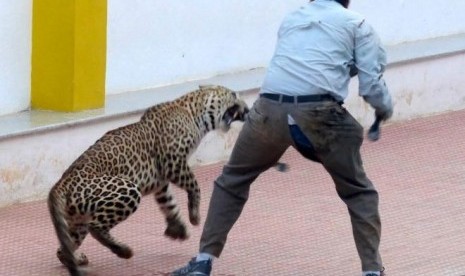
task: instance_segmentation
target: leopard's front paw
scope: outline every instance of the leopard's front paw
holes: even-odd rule
[[[89,262],[87,256],[83,253],[78,253],[77,255],[76,253],[76,257],[77,265],[81,266],[88,265]]]
[[[168,222],[167,228],[164,233],[164,235],[172,239],[174,239],[185,240],[189,238],[189,234],[186,226],[183,222],[178,220]]]

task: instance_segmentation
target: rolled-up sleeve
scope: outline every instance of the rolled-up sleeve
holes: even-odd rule
[[[392,102],[390,94],[383,77],[386,65],[386,54],[384,49],[378,36],[370,25],[366,22],[362,22],[356,27],[355,44],[355,50],[354,54],[355,64],[358,70],[359,88],[359,95],[363,97],[374,109],[384,111],[392,108]]]

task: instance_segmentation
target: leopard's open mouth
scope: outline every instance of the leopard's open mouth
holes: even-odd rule
[[[226,110],[227,111],[223,114],[221,127],[223,131],[227,131],[232,123],[232,122],[237,121],[245,121],[246,116],[250,110],[245,102],[241,100],[237,100],[236,104]]]

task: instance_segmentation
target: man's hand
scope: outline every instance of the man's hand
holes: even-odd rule
[[[379,109],[375,111],[376,118],[377,118],[381,121],[386,121],[392,117],[393,113],[393,109],[391,106],[390,108],[385,110],[381,110]]]
[[[379,109],[375,111],[375,122],[372,124],[367,133],[367,136],[370,141],[377,141],[380,137],[380,131],[381,133],[380,126],[381,122],[385,121],[392,117],[393,112],[393,108],[391,106],[389,109],[383,110]]]

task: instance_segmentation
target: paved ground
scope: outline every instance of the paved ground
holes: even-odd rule
[[[465,110],[391,125],[384,128],[381,140],[375,143],[366,142],[363,147],[363,155],[367,173],[379,189],[383,224],[383,237],[381,249],[388,275],[393,276],[415,275],[438,276],[465,276],[465,151]],[[331,181],[319,165],[307,162],[290,149],[282,159],[292,167],[287,174],[271,170],[263,174],[253,186],[251,197],[242,216],[231,233],[228,244],[221,259],[215,261],[214,276],[279,275],[360,275],[359,262],[352,239],[348,216],[345,207],[337,197]],[[163,220],[151,197],[146,197],[136,215],[114,229],[114,235],[131,245],[136,255],[130,260],[119,259],[89,236],[81,248],[89,257],[91,275],[133,276],[163,275],[186,262],[196,253],[201,227],[191,227],[192,234],[191,239],[183,243],[171,241],[163,237]],[[47,212],[45,202],[33,202],[0,209],[0,276],[67,275],[55,256],[57,243]],[[205,214],[213,180],[220,171],[222,163],[198,168],[195,172],[203,188],[203,214]],[[186,195],[177,190],[178,200],[186,211]]]

